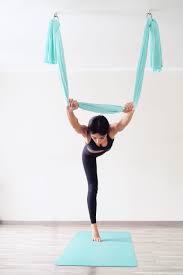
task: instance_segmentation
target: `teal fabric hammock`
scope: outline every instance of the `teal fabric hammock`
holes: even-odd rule
[[[135,83],[134,87],[133,102],[135,108],[137,106],[141,92],[145,66],[146,62],[148,49],[149,44],[150,56],[150,65],[153,71],[161,71],[162,67],[162,58],[161,45],[158,25],[156,20],[152,18],[147,18],[145,25],[142,43],[140,54],[137,66]],[[64,54],[64,52],[60,30],[60,23],[58,17],[54,17],[49,23],[49,26],[47,39],[45,57],[45,62],[51,64],[58,64],[59,68],[60,76],[63,88],[66,105],[68,105],[69,99],[69,91],[67,75]],[[124,106],[113,105],[107,104],[99,104],[80,102],[78,100],[79,108],[90,111],[98,113],[103,113],[110,114],[114,113],[123,112]]]

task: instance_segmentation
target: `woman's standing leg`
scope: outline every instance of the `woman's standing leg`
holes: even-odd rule
[[[85,154],[83,154],[82,157],[84,169],[85,171],[88,184],[87,202],[88,206],[89,213],[91,224],[96,223],[96,219],[97,201],[98,183],[97,170],[96,157],[92,157]]]
[[[90,218],[92,231],[92,237],[93,241],[101,241],[100,235],[99,234],[97,225],[96,220],[97,200],[98,185],[97,168],[96,157],[90,156],[83,151],[82,158],[83,164],[87,179],[88,183],[88,188],[87,201]]]

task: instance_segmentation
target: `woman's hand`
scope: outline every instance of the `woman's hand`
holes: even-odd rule
[[[125,104],[123,112],[126,113],[136,110],[134,108],[133,102],[129,102]]]
[[[69,97],[69,103],[67,107],[67,108],[69,111],[73,111],[77,109],[79,106],[78,102],[76,101],[78,100],[75,100],[71,98],[71,100]]]

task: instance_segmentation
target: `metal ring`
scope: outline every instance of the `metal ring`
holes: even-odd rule
[[[152,20],[152,13],[150,11],[146,13],[146,17],[150,16]]]
[[[56,18],[58,18],[59,20],[58,14],[59,13],[55,12],[53,17]]]

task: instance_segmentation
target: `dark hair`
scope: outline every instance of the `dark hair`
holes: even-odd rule
[[[104,134],[108,133],[109,129],[109,123],[106,117],[102,115],[98,115],[93,117],[89,120],[88,127],[88,129],[89,133],[96,134],[94,133],[99,133],[101,135],[106,135]]]

